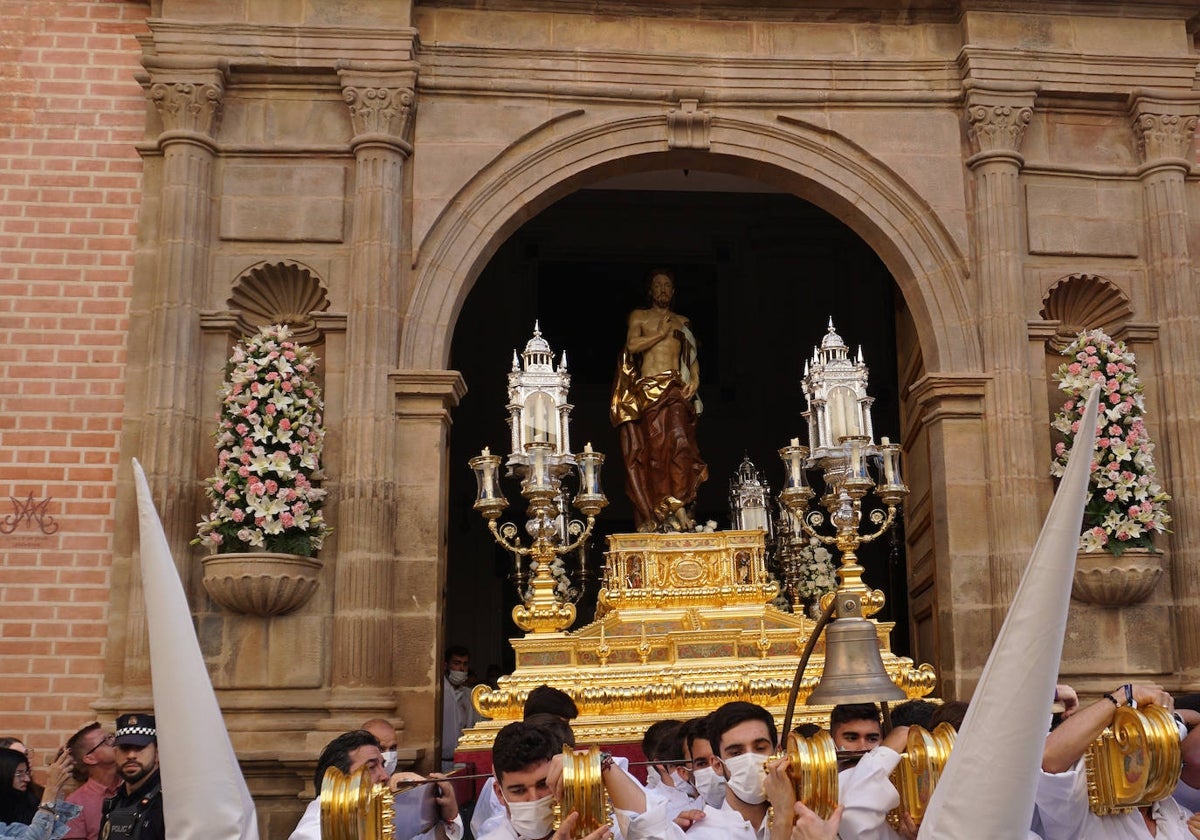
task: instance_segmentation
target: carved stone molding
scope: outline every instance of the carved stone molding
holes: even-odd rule
[[[225,87],[225,77],[222,68],[185,69],[173,68],[159,68],[151,66],[148,95],[164,124],[164,135],[177,135],[210,141],[215,138],[221,114]]]
[[[1130,114],[1139,156],[1143,164],[1168,163],[1182,165],[1186,170],[1190,168],[1192,157],[1191,151],[1200,112],[1200,102],[1147,96],[1136,96],[1131,103]]]
[[[1163,554],[1147,549],[1128,549],[1118,558],[1105,552],[1079,553],[1073,580],[1072,597],[1079,601],[1100,606],[1113,607],[1129,606],[1143,601],[1150,597],[1164,572]]]
[[[407,138],[415,108],[416,69],[411,67],[389,72],[359,70],[352,67],[341,67],[338,71],[344,99],[349,109],[355,135],[352,145],[357,146],[365,142],[381,142],[398,147],[406,154],[412,150]]]
[[[326,288],[314,271],[302,264],[288,260],[276,262],[262,262],[244,271],[235,281],[228,303],[230,309],[238,312],[239,327],[244,334],[252,333],[264,325],[283,323],[292,328],[298,341],[311,342],[318,338],[319,332],[314,316],[330,308]]]
[[[229,610],[238,614],[265,617],[290,613],[304,605],[317,589],[322,562],[314,558],[282,553],[258,552],[252,553],[210,555],[202,561],[204,572],[202,583],[214,601]]]
[[[711,124],[711,112],[698,110],[699,99],[686,98],[680,99],[678,109],[671,110],[667,115],[668,133],[668,148],[701,149],[706,150],[710,148],[709,132]]]
[[[1058,323],[1049,347],[1058,353],[1071,342],[1081,330],[1099,328],[1111,335],[1133,315],[1128,295],[1114,283],[1100,276],[1079,273],[1061,278],[1050,287],[1043,298],[1040,314],[1045,320]]]
[[[436,420],[448,425],[450,420],[450,410],[457,406],[467,390],[465,381],[459,371],[447,370],[395,370],[389,376],[395,399],[395,412],[398,417]]]
[[[973,153],[967,164],[972,167],[986,160],[997,158],[1009,158],[1021,166],[1024,162],[1020,149],[1026,127],[1032,119],[1035,92],[1028,90],[1013,91],[982,88],[974,88],[967,91],[966,112],[968,134]]]
[[[927,424],[949,418],[978,419],[984,416],[984,398],[990,377],[976,374],[962,373],[946,373],[942,374],[928,374],[920,378],[909,387],[908,396],[919,407],[921,422]]]

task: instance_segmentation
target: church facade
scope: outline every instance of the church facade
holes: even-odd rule
[[[119,58],[138,85],[119,100],[143,172],[131,204],[140,208],[125,267],[112,278],[124,350],[115,352],[119,400],[96,414],[110,419],[111,439],[91,443],[104,458],[95,518],[113,523],[99,548],[36,533],[6,553],[5,573],[36,577],[56,565],[97,568],[102,613],[73,618],[68,576],[54,577],[60,603],[41,619],[34,592],[12,608],[44,621],[103,628],[104,642],[82,656],[93,681],[51,720],[9,694],[0,707],[4,729],[72,731],[67,721],[149,706],[150,674],[135,554],[137,521],[130,458],[142,461],[195,612],[201,643],[270,837],[287,835],[311,759],[330,736],[374,716],[403,718],[402,750],[423,768],[436,751],[446,581],[448,504],[450,424],[469,384],[450,364],[456,318],[491,257],[521,225],[562,197],[603,180],[680,169],[750,179],[807,200],[851,228],[884,263],[899,292],[895,328],[902,443],[912,494],[905,509],[912,658],[936,666],[943,696],[970,695],[1052,496],[1050,417],[1059,404],[1050,376],[1066,343],[1082,328],[1102,328],[1128,343],[1139,359],[1162,482],[1173,497],[1171,533],[1156,541],[1162,572],[1145,598],[1124,607],[1074,602],[1062,673],[1085,692],[1131,675],[1185,691],[1200,688],[1200,301],[1200,178],[1196,150],[1200,61],[1195,4],[1131,0],[1062,4],[944,0],[811,4],[716,0],[683,6],[639,0],[602,4],[557,0],[290,2],[156,0],[124,6]],[[208,435],[230,347],[249,325],[294,319],[324,360],[330,536],[313,598],[294,613],[269,619],[237,615],[212,602],[201,583],[201,550],[190,544],[204,506],[200,483],[214,468]],[[4,494],[32,502],[61,493],[22,456],[4,463]],[[45,447],[13,424],[0,425],[0,447],[19,454]],[[12,268],[2,298],[17,301],[37,287]],[[8,389],[4,401],[22,414],[33,391]],[[69,415],[66,395],[49,394],[46,411]],[[11,376],[32,357],[7,361]]]

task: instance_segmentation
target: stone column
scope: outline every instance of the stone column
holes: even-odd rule
[[[164,124],[158,143],[163,155],[157,274],[145,326],[146,368],[141,459],[176,561],[189,556],[189,540],[195,536],[198,452],[205,438],[199,416],[201,371],[194,362],[201,357],[200,311],[209,282],[213,165],[216,155],[214,141],[224,93],[224,74],[220,68],[188,66],[159,59],[145,60],[150,74],[149,97]]]
[[[1200,460],[1200,367],[1196,363],[1196,348],[1200,346],[1200,295],[1188,245],[1189,231],[1197,220],[1189,220],[1186,177],[1195,160],[1193,145],[1200,105],[1196,97],[1177,98],[1140,93],[1133,97],[1130,113],[1141,163],[1139,170],[1145,208],[1145,258],[1150,296],[1160,328],[1159,377],[1164,415],[1156,423],[1164,432],[1158,442],[1165,489],[1175,498],[1169,509],[1173,519],[1169,538],[1171,578],[1175,605],[1175,622],[1172,633],[1177,645],[1177,668],[1190,688],[1200,684],[1200,512],[1193,503],[1200,491],[1200,477],[1193,469]]]
[[[989,535],[980,524],[989,506],[989,488],[984,454],[990,445],[983,415],[988,378],[969,374],[927,374],[909,388],[909,397],[915,405],[928,439],[928,481],[931,492],[933,543],[937,557],[934,575],[936,591],[935,614],[940,697],[969,699],[992,646],[992,628],[977,616],[992,607],[993,595],[989,581]]]
[[[1045,472],[1035,467],[1040,453],[1035,450],[1027,346],[1027,317],[1022,298],[1024,245],[1020,174],[1024,161],[1019,151],[1026,125],[1033,115],[1033,91],[974,87],[967,91],[966,118],[973,153],[966,163],[973,173],[971,229],[979,314],[979,328],[985,371],[992,376],[984,410],[987,424],[987,478],[991,492],[987,515],[990,548],[989,575],[991,580],[993,632],[998,631],[1021,576],[1041,522],[1033,490]]]
[[[415,66],[406,64],[365,71],[350,64],[338,69],[344,97],[349,107],[354,133],[351,144],[356,160],[347,321],[343,473],[337,477],[339,550],[335,561],[332,680],[335,692],[356,694],[361,704],[342,696],[346,708],[389,710],[392,693],[392,620],[396,542],[396,452],[392,394],[388,377],[397,365],[401,291],[400,258],[403,236],[403,165],[412,148],[405,139],[414,101]]]
[[[187,564],[198,518],[200,448],[206,438],[200,415],[202,369],[195,363],[201,356],[200,312],[209,281],[212,231],[212,190],[215,141],[225,83],[223,68],[190,60],[147,57],[143,62],[149,74],[146,91],[163,124],[156,144],[162,155],[159,211],[153,222],[158,236],[154,239],[155,258],[143,296],[144,308],[134,314],[131,325],[131,356],[145,360],[143,371],[131,385],[131,401],[140,406],[131,434],[132,452],[143,466],[171,550],[185,584],[189,579]],[[128,610],[125,621],[123,690],[137,694],[150,691],[149,652],[140,574],[133,561],[128,568]],[[126,498],[135,506],[132,491]]]
[[[438,755],[441,676],[441,653],[447,641],[442,635],[446,585],[449,469],[469,470],[467,464],[449,464],[450,412],[466,392],[465,382],[456,370],[403,370],[391,376],[399,438],[399,462],[403,467],[396,493],[397,507],[404,512],[397,526],[396,590],[404,594],[395,607],[394,651],[406,667],[394,677],[405,722],[405,747],[423,749],[432,762],[431,769],[438,769]]]

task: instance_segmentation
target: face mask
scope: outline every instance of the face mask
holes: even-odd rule
[[[720,807],[725,798],[726,792],[727,780],[716,772],[712,767],[705,767],[694,771],[695,787],[707,804],[713,807]]]
[[[461,686],[466,682],[468,675],[466,671],[449,671],[447,675],[448,679],[453,686]]]
[[[394,750],[383,751],[382,756],[386,772],[390,776],[395,772],[398,760],[398,750]]]
[[[696,789],[691,782],[686,779],[679,770],[675,770],[671,773],[672,777],[671,781],[676,790],[679,790],[689,797],[695,797],[697,793]]]
[[[528,840],[538,840],[550,834],[553,830],[552,819],[552,796],[548,794],[540,799],[530,802],[506,802],[509,812],[509,818],[513,829],[520,838],[528,838]]]
[[[735,795],[745,803],[753,805],[760,804],[766,800],[765,789],[765,775],[763,769],[767,760],[767,755],[752,753],[744,753],[723,761],[729,776],[728,785]]]

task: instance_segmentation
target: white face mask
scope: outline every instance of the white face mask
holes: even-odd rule
[[[468,675],[466,671],[449,671],[447,677],[450,683],[455,686],[461,686],[466,682]]]
[[[726,792],[727,780],[711,767],[704,767],[694,771],[695,787],[707,804],[713,807],[720,807],[725,798]]]
[[[384,764],[384,768],[390,777],[395,772],[398,760],[398,751],[394,749],[381,752]]]
[[[528,840],[541,840],[553,831],[552,795],[548,794],[542,798],[529,802],[505,802],[509,811],[509,818],[513,829],[519,837]]]
[[[682,792],[689,797],[695,797],[697,793],[696,789],[691,782],[685,778],[680,770],[677,769],[671,772],[671,784],[678,790]]]
[[[760,804],[766,800],[764,767],[768,757],[766,755],[748,752],[723,760],[729,777],[728,786],[739,799],[748,804],[755,805]]]

